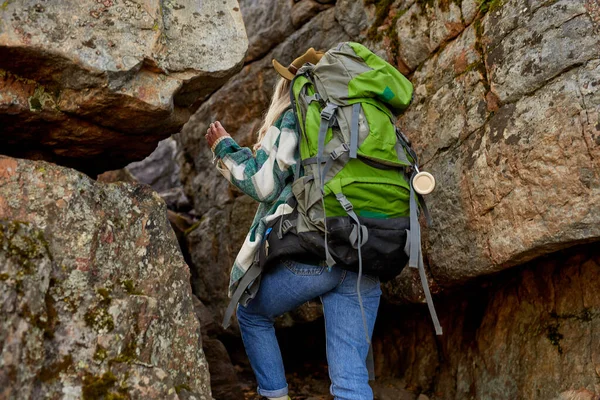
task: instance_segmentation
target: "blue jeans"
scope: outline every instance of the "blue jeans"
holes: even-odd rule
[[[367,339],[357,293],[358,274],[335,267],[328,271],[326,267],[306,264],[285,260],[269,270],[263,275],[260,288],[255,298],[246,307],[238,306],[237,315],[245,348],[258,382],[258,394],[267,397],[276,397],[285,396],[288,392],[283,363],[274,328],[275,318],[298,307],[309,300],[320,297],[323,304],[326,335],[326,351],[331,382],[330,391],[336,400],[373,399],[372,391],[368,383],[368,374],[366,363],[369,346]],[[372,334],[381,295],[379,279],[372,276],[362,275],[360,290],[370,338]]]

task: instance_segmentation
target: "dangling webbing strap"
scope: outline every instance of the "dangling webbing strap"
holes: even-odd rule
[[[370,343],[369,349],[366,360],[366,365],[368,373],[369,379],[371,381],[375,380],[374,363],[374,356],[372,343]]]
[[[353,205],[340,190],[336,195],[336,198],[349,216],[356,224],[349,238],[350,242],[354,248],[356,248],[358,252],[359,267],[357,283],[357,293],[367,342],[370,343],[369,333],[360,290],[360,284],[362,277],[362,260],[361,247],[368,241],[368,231],[366,227],[362,225],[356,214],[353,210]]]
[[[294,181],[295,181],[299,179],[301,174],[302,164],[297,162],[294,174]]]
[[[351,245],[356,249],[359,249],[360,246],[365,244],[368,240],[368,230],[366,226],[361,225],[360,221],[357,215],[353,210],[353,206],[343,193],[340,192],[336,193],[336,198],[348,215],[356,224],[351,233],[349,237]]]
[[[357,158],[358,139],[359,129],[359,115],[361,107],[361,103],[355,103],[352,107],[352,115],[350,135],[350,158]]]
[[[419,205],[421,208],[426,219],[427,226],[430,227],[432,223],[431,215],[430,214],[427,206],[422,196],[423,195],[417,194],[418,199],[419,201]]]
[[[261,272],[261,268],[258,260],[256,260],[246,272],[238,284],[238,285],[232,296],[223,318],[222,326],[226,329],[229,327],[231,318],[238,304],[246,292],[246,290],[251,283],[257,278],[258,278]],[[246,303],[255,295],[258,289],[258,285],[252,285],[255,286],[253,292],[246,299]]]
[[[410,230],[408,231],[409,253],[409,267],[414,268],[418,268],[421,281],[426,300],[435,329],[437,335],[442,335],[442,329],[436,313],[426,276],[422,255],[420,225],[418,219],[418,208],[417,197],[412,182],[417,171],[414,171],[410,180]]]
[[[418,161],[417,156],[413,149],[412,149],[410,140],[409,140],[399,128],[396,128],[396,132],[397,140],[402,146],[409,154],[413,160],[411,164],[414,165],[418,165]]]
[[[324,243],[326,262],[330,269],[336,263],[329,251],[328,246],[328,231],[326,221],[326,216],[324,198],[324,184],[322,177],[321,165],[325,144],[326,135],[329,128],[335,121],[335,113],[338,107],[338,106],[332,103],[328,103],[321,113],[321,120],[318,138],[318,149],[316,159],[318,175],[319,179],[321,179],[320,183],[321,191],[321,199],[323,211],[324,237]]]
[[[303,167],[303,164],[301,158],[300,150],[300,146],[299,143],[294,154],[294,158],[296,162],[295,166],[294,175],[294,181],[296,181],[300,178]],[[300,143],[301,139],[302,138],[298,138],[298,142]]]

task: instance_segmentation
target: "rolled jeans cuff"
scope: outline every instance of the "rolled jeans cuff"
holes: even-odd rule
[[[274,398],[285,396],[288,394],[288,385],[286,384],[284,388],[276,390],[263,390],[259,386],[257,390],[258,394],[265,397]]]

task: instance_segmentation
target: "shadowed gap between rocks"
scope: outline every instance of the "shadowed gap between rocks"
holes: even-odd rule
[[[382,299],[373,340],[377,380],[372,385],[377,400],[415,399],[420,395],[431,399],[474,398],[518,398],[523,392],[541,398],[562,398],[570,389],[590,394],[600,383],[600,351],[593,346],[600,322],[600,296],[596,293],[594,277],[600,276],[600,252],[596,242],[577,246],[546,255],[515,268],[477,279],[434,299],[445,333],[443,337],[435,337],[426,305],[394,305]],[[291,392],[295,399],[330,399],[325,350],[325,336],[323,318],[277,331]],[[244,390],[250,396],[255,390],[255,381],[240,338],[223,332],[219,337],[228,351]],[[583,371],[571,371],[568,365],[579,360],[592,360]],[[537,367],[520,364],[520,357],[537,357],[541,362]],[[504,381],[491,384],[494,376],[505,376]],[[564,377],[559,382],[551,378],[558,372]]]

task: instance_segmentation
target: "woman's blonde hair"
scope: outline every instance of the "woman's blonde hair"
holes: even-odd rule
[[[289,81],[281,77],[276,84],[270,105],[265,115],[263,124],[262,125],[258,132],[258,136],[257,141],[253,147],[255,151],[259,149],[262,141],[268,129],[274,124],[284,111],[291,104],[289,92],[290,88],[290,81]]]

